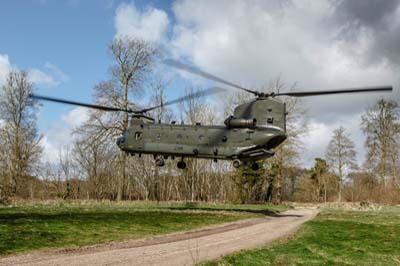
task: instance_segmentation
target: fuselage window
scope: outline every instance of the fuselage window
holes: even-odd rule
[[[140,140],[142,136],[142,132],[135,132],[135,140]]]
[[[203,141],[204,139],[204,135],[199,135],[198,137],[199,141]]]
[[[222,138],[222,142],[227,142],[228,139],[227,136],[223,136]]]
[[[183,137],[181,134],[178,134],[177,137],[177,141],[181,141]]]

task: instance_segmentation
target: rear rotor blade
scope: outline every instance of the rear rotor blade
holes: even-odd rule
[[[337,94],[350,93],[371,92],[384,92],[391,91],[393,90],[392,86],[379,86],[375,87],[354,88],[353,88],[337,90],[315,91],[306,91],[302,92],[300,91],[296,92],[292,92],[280,93],[272,94],[272,96],[283,96],[302,97],[315,96],[322,95]]]
[[[223,91],[225,91],[226,90],[218,87],[211,87],[211,88],[193,93],[167,102],[163,103],[159,105],[147,108],[137,111],[132,111],[135,113],[142,113],[150,111],[159,108],[170,105],[189,100],[189,99],[203,97],[210,95],[219,93]]]
[[[32,94],[28,96],[33,99],[46,101],[60,103],[72,105],[79,106],[106,111],[115,111],[132,112],[132,110],[127,110],[119,108],[103,106],[102,105],[98,105],[85,103],[73,101],[62,99],[44,96]]]
[[[261,93],[253,90],[248,89],[230,82],[203,71],[191,66],[189,66],[178,61],[172,59],[168,59],[163,61],[164,64],[171,66],[177,69],[183,70],[190,73],[200,76],[204,78],[218,82],[245,91],[253,94],[257,96],[262,94]]]

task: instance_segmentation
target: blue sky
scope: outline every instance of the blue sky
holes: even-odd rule
[[[187,0],[161,1],[65,0],[0,1],[0,84],[9,68],[28,69],[32,80],[36,83],[37,93],[47,95],[90,102],[93,86],[109,77],[108,69],[112,63],[108,48],[109,43],[119,34],[142,38],[167,51],[169,56],[191,63],[199,68],[244,86],[258,89],[279,76],[289,86],[296,82],[298,90],[321,90],[335,88],[393,84],[396,90],[388,97],[398,101],[400,97],[399,83],[400,63],[400,4],[398,0],[383,1],[379,6],[366,3],[371,0],[335,2],[330,0],[270,1],[214,0],[192,1]],[[353,96],[314,97],[303,101],[311,131],[305,138],[306,142],[304,162],[311,164],[315,156],[323,157],[333,129],[341,125],[347,128],[356,143],[359,162],[363,160],[364,152],[363,147],[364,137],[359,128],[361,114],[378,98],[385,95],[368,94]],[[70,131],[73,126],[79,125],[84,114],[81,109],[57,104],[44,103],[39,116],[39,128],[44,137],[46,153],[53,157],[58,148],[71,142]],[[160,72],[170,81],[167,93],[170,99],[179,95],[187,81],[198,84],[198,80],[189,75],[179,76],[174,72]],[[225,95],[221,95],[213,108],[220,111]],[[138,101],[146,103],[146,94]]]
[[[2,37],[0,44],[0,54],[7,54],[11,63],[21,69],[38,69],[47,73],[52,72],[45,66],[50,64],[54,66],[66,76],[54,84],[36,84],[37,93],[86,101],[91,101],[91,95],[93,86],[108,76],[108,69],[111,63],[111,58],[107,47],[116,34],[114,22],[116,8],[120,2],[103,0],[97,1],[41,1],[3,1],[0,5],[0,33]],[[40,127],[42,131],[46,130],[64,113],[73,107],[47,103],[44,104],[39,121]],[[168,1],[155,1],[152,5],[168,10]],[[136,6],[140,9],[145,7],[141,4],[147,1],[135,1]]]

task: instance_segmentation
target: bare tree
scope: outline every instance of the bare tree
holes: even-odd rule
[[[117,194],[117,188],[118,180],[115,180],[119,173],[118,168],[119,163],[118,156],[119,153],[114,144],[108,141],[107,137],[100,139],[90,133],[85,135],[81,132],[78,140],[76,138],[73,154],[74,159],[79,166],[80,172],[84,173],[88,186],[88,196],[97,200],[104,199],[115,199]]]
[[[187,169],[184,171],[182,176],[184,180],[183,184],[185,193],[188,199],[192,200],[192,201],[196,199],[198,195],[199,185],[201,173],[201,168],[205,167],[202,161],[195,159],[190,158],[186,160],[187,165]],[[200,98],[195,98],[193,97],[184,102],[180,103],[181,117],[182,121],[185,121],[185,123],[190,124],[202,123],[206,122],[204,114],[206,107],[205,100]],[[199,88],[187,87],[185,90],[185,94],[188,95],[194,94],[199,91]]]
[[[311,169],[309,174],[314,186],[314,201],[320,201],[323,199],[324,202],[327,202],[328,177],[328,174],[329,168],[325,160],[324,160],[320,158],[315,158],[315,164],[313,168]]]
[[[95,87],[95,99],[98,104],[113,106],[127,110],[136,108],[130,98],[140,92],[147,75],[150,71],[155,51],[147,42],[137,39],[123,37],[117,38],[110,44],[110,50],[115,63],[111,68],[111,77],[108,81],[102,82]],[[115,137],[125,132],[128,127],[129,115],[127,112],[121,113],[115,113],[96,111],[91,113],[89,121],[79,130],[92,134],[95,140],[108,139],[115,144]],[[125,153],[121,151],[120,156],[120,168],[117,185],[117,201],[125,197],[128,184],[128,177],[126,169],[127,165],[127,157]]]
[[[30,176],[32,176],[37,168],[42,150],[40,144],[41,136],[38,137],[36,119],[37,106],[36,102],[29,97],[33,90],[33,86],[28,80],[26,71],[11,71],[8,76],[6,83],[1,89],[0,106],[0,119],[2,119],[4,124],[0,129],[0,137],[3,147],[2,160],[5,166],[5,180],[3,180],[3,185],[10,187],[12,193],[16,193],[18,189],[22,184],[23,180]]]
[[[151,94],[150,101],[150,106],[163,105],[167,100],[165,93],[165,89],[167,85],[167,84],[166,80],[165,82],[162,77],[157,75],[158,76],[153,77],[150,83]],[[163,121],[165,123],[170,123],[173,118],[174,117],[172,109],[168,107],[164,106],[161,107],[150,111],[151,116],[153,117],[159,122]]]
[[[399,159],[400,139],[400,110],[397,102],[381,99],[376,102],[374,106],[370,107],[362,117],[361,127],[366,137],[365,145],[367,150],[366,164],[368,169],[377,171],[381,182],[384,186],[386,177],[391,176],[394,180],[396,177],[396,163]]]
[[[166,196],[171,187],[171,180],[170,176],[166,176],[166,174],[171,174],[171,168],[175,167],[174,163],[170,161],[166,161],[165,167],[161,168],[154,165],[154,161],[151,157],[150,160],[143,160],[143,163],[147,163],[147,167],[155,170],[149,174],[143,173],[143,178],[146,177],[148,178],[147,182],[148,186],[145,188],[147,189],[146,200],[150,195],[154,201],[154,199],[158,201],[166,198]],[[170,107],[162,106],[167,100],[165,93],[165,89],[168,83],[159,75],[155,75],[151,80],[149,84],[151,91],[150,101],[149,105],[154,106],[161,105],[162,107],[150,111],[150,116],[154,117],[156,121],[165,123],[170,123],[173,119],[174,116],[173,111]],[[143,159],[149,159],[148,156],[143,156]]]
[[[180,186],[176,186],[181,188],[180,194],[185,196],[186,199],[195,200],[207,200],[211,197],[208,193],[211,189],[211,176],[217,166],[213,161],[209,160],[186,158],[187,168],[180,176],[181,179]],[[182,122],[193,125],[197,123],[206,124],[214,124],[216,116],[211,105],[206,102],[205,98],[191,97],[186,101],[179,104],[180,110],[180,115]],[[189,87],[185,89],[185,95],[194,95],[200,92],[200,88]]]
[[[7,162],[6,157],[7,159],[5,145],[5,140],[1,134],[0,135],[0,203],[2,203],[7,202],[7,198],[9,193],[8,189],[7,174]],[[1,118],[0,121],[0,133],[2,129],[4,127],[5,123]]]
[[[58,157],[58,166],[60,175],[62,180],[65,185],[64,193],[61,194],[64,199],[76,199],[80,196],[81,184],[81,180],[77,164],[76,156],[74,156],[74,151],[67,146],[62,146],[64,147],[60,147]]]
[[[351,170],[353,170],[357,167],[356,162],[356,154],[354,142],[350,138],[342,126],[333,131],[333,135],[331,140],[328,145],[326,152],[326,158],[329,165],[333,168],[333,172],[338,176],[338,201],[341,201],[342,197],[342,192],[343,184],[345,177],[349,172]]]
[[[270,184],[274,187],[269,191],[275,191],[275,200],[280,203],[283,197],[283,189],[285,186],[288,178],[290,178],[290,168],[297,166],[299,160],[300,152],[302,148],[302,144],[301,137],[307,133],[308,129],[307,121],[304,117],[306,112],[302,107],[300,98],[286,97],[282,97],[282,101],[286,102],[286,109],[287,113],[286,118],[286,131],[287,139],[279,146],[275,152],[275,156],[265,161],[269,169],[273,169],[275,174],[274,176],[270,176]],[[266,91],[280,92],[288,89],[284,82],[278,77],[266,86]],[[289,91],[297,85],[295,84],[290,86]]]

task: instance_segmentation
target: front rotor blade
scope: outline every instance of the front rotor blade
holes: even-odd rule
[[[115,111],[132,112],[129,110],[125,110],[120,108],[110,107],[92,104],[85,103],[73,101],[62,99],[44,96],[32,94],[30,94],[29,97],[33,99],[47,101],[66,104],[72,105],[85,107],[89,108],[96,109],[104,111]]]
[[[317,91],[306,91],[302,92],[300,91],[296,92],[292,92],[280,93],[273,94],[273,96],[287,96],[298,97],[317,96],[322,95],[337,94],[350,93],[371,92],[384,92],[391,91],[393,90],[392,86],[377,86],[379,87],[374,87],[354,88],[338,90]]]
[[[189,100],[189,99],[203,97],[214,94],[219,93],[223,91],[225,91],[225,89],[217,87],[213,87],[211,88],[193,93],[176,99],[171,101],[166,102],[159,105],[144,109],[143,109],[139,111],[133,111],[136,113],[142,113],[146,112],[159,108],[170,105]]]
[[[173,67],[202,77],[211,80],[242,90],[253,94],[257,96],[261,94],[260,93],[256,91],[251,90],[235,84],[220,78],[203,71],[191,66],[189,66],[178,61],[172,59],[168,59],[163,61],[164,64],[168,65]]]

